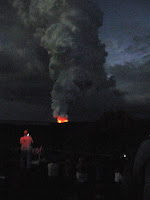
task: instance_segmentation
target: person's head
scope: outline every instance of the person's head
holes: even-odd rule
[[[24,136],[27,136],[28,130],[24,130]]]

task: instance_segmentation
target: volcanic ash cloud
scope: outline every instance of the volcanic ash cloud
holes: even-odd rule
[[[105,45],[101,43],[98,37],[98,30],[101,25],[102,27],[103,15],[99,7],[96,0],[29,0],[15,0],[12,5],[16,7],[21,18],[24,22],[26,26],[31,26],[35,30],[34,35],[41,44],[48,52],[51,56],[49,66],[50,76],[54,83],[52,93],[51,91],[52,99],[52,108],[54,117],[60,116],[64,117],[68,114],[69,107],[83,91],[96,86],[103,89],[106,84],[107,80],[106,74],[103,67],[107,53],[105,50]]]

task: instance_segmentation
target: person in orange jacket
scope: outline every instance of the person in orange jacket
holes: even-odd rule
[[[33,140],[31,136],[29,135],[28,130],[24,130],[24,136],[20,138],[21,150],[21,168],[24,168],[24,165],[27,169],[31,168],[31,162],[32,148]]]

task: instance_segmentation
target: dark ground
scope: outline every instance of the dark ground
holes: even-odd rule
[[[13,198],[18,199],[47,199],[47,198],[55,200],[65,200],[69,199],[74,200],[92,200],[96,199],[96,196],[92,192],[92,188],[93,184],[89,183],[85,184],[70,183],[66,183],[59,181],[54,182],[56,181],[49,182],[46,177],[40,177],[42,176],[34,173],[36,172],[31,172],[27,174],[18,175],[14,177],[10,177],[14,180],[9,180],[9,187],[4,191],[7,192],[8,198],[9,199]],[[119,200],[117,188],[114,184],[97,184],[93,189],[97,188],[97,195],[105,196],[105,200],[109,199],[110,200]]]
[[[65,198],[63,191],[72,191],[70,200],[76,197],[77,192],[80,188],[85,189],[85,195],[91,185],[84,188],[80,187],[76,184],[65,185],[62,181],[57,184],[51,184],[48,182],[46,165],[41,165],[40,168],[34,168],[28,173],[21,173],[19,167],[19,162],[20,156],[18,150],[20,147],[19,140],[23,133],[24,129],[28,129],[32,136],[34,141],[34,148],[42,145],[46,156],[50,153],[46,150],[51,147],[54,149],[60,149],[64,151],[62,154],[64,154],[63,159],[68,157],[73,153],[76,158],[85,153],[86,155],[91,154],[89,159],[99,159],[101,163],[102,163],[108,159],[107,155],[111,157],[113,164],[110,162],[106,163],[105,168],[107,169],[105,173],[105,183],[98,182],[95,187],[98,194],[105,194],[105,200],[117,200],[118,191],[116,186],[110,179],[112,180],[109,175],[112,171],[118,165],[118,161],[122,153],[126,153],[133,160],[138,147],[141,142],[148,137],[150,128],[150,122],[142,120],[134,120],[125,114],[123,113],[107,113],[99,122],[81,122],[62,124],[51,123],[46,125],[32,124],[28,122],[1,122],[0,127],[0,177],[4,175],[6,179],[0,178],[0,195],[1,199],[19,198],[20,199],[47,199],[48,197],[52,199],[67,199],[66,195]],[[98,156],[92,156],[96,154]]]
[[[20,160],[12,160],[10,159],[5,169],[5,180],[1,180],[1,189],[0,193],[1,199],[10,199],[14,198],[15,199],[27,200],[34,199],[46,199],[48,198],[52,200],[69,200],[67,199],[74,200],[103,200],[103,197],[105,197],[105,200],[124,200],[121,198],[119,198],[119,194],[120,186],[115,184],[113,180],[114,180],[112,168],[111,161],[107,159],[102,161],[106,163],[105,164],[103,173],[104,177],[96,181],[90,181],[85,184],[80,184],[75,181],[65,181],[60,175],[59,179],[53,180],[48,179],[47,166],[47,162],[42,162],[38,165],[32,165],[32,168],[29,170],[20,170]]]

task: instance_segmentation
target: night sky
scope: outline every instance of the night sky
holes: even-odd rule
[[[49,63],[50,55],[48,55],[47,50],[41,46],[39,41],[33,36],[34,28],[26,27],[17,14],[16,9],[6,0],[1,0],[0,3],[0,83],[0,120],[16,120],[39,121],[54,121],[51,106],[51,94],[53,83],[50,78],[49,71]],[[119,99],[115,104],[114,109],[123,109],[136,117],[143,118],[150,118],[150,32],[150,0],[98,0],[99,4],[104,14],[103,19],[103,23],[98,32],[98,36],[102,43],[105,43],[108,54],[104,67],[108,77],[113,75],[116,81],[116,90],[120,94]],[[93,120],[97,120],[102,112],[103,102],[105,102],[105,111],[111,108],[106,103],[110,101],[110,97],[105,93],[99,94],[99,89],[93,91],[93,89],[87,92],[83,91],[83,94],[76,99],[69,108],[68,115],[72,121]],[[117,97],[111,96],[112,99]]]

